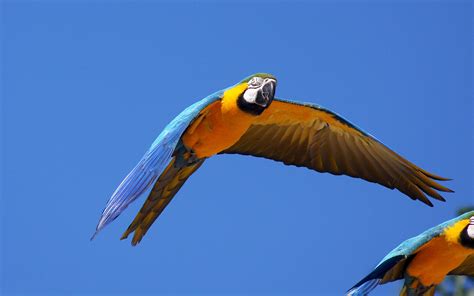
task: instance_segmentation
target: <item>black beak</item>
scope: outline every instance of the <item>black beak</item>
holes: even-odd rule
[[[265,107],[269,106],[273,99],[275,94],[276,85],[276,81],[272,79],[268,79],[268,80],[264,82],[259,91],[257,96],[256,101],[257,104],[263,106],[261,107]]]

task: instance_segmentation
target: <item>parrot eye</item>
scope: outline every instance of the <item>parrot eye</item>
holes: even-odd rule
[[[256,88],[258,87],[263,83],[264,79],[260,77],[254,77],[250,79],[248,83],[248,87],[251,88]]]
[[[237,101],[239,108],[245,112],[255,115],[259,115],[270,105],[273,100],[275,92],[276,84],[276,80],[271,78],[264,78],[256,76],[250,79],[247,83],[248,87],[239,97]]]

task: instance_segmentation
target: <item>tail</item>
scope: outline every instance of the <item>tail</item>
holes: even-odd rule
[[[162,212],[189,177],[192,174],[201,166],[204,160],[198,160],[196,163],[185,166],[179,165],[174,158],[158,179],[144,204],[128,228],[121,237],[121,239],[126,239],[133,231],[132,245],[135,245],[139,243],[150,227]]]

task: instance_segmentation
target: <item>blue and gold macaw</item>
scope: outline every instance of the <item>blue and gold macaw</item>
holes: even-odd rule
[[[441,283],[447,275],[464,275],[474,277],[474,211],[470,211],[456,218],[443,223],[405,241],[387,255],[376,267],[373,271],[358,283],[347,294],[351,296],[359,296],[366,295],[378,285],[402,279],[406,280],[399,295],[405,296],[430,296],[434,294],[437,285]]]
[[[150,187],[152,188],[146,201],[138,214],[123,235],[122,240],[134,231],[132,244],[136,245],[175,195],[190,175],[200,167],[206,159],[216,154],[240,154],[257,156],[283,162],[284,164],[305,167],[321,172],[327,172],[337,175],[343,174],[380,184],[391,189],[395,188],[409,196],[432,206],[426,195],[444,201],[443,197],[435,190],[447,192],[451,190],[439,184],[434,180],[449,180],[429,173],[398,155],[371,136],[336,114],[314,104],[296,102],[274,98],[277,82],[276,78],[269,74],[259,73],[246,78],[235,85],[211,95],[187,108],[166,126],[137,165],[126,177],[118,187],[106,205],[97,227],[96,233],[113,220],[132,202]]]

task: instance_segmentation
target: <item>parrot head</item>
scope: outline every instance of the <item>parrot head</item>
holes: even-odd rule
[[[469,223],[462,231],[460,235],[460,241],[463,246],[474,249],[474,216],[472,216],[469,221]]]
[[[269,74],[263,73],[257,73],[246,78],[238,84],[245,84],[247,86],[239,96],[237,102],[239,108],[244,111],[253,115],[259,115],[270,105],[273,100],[275,94],[276,86],[277,81],[275,77]]]

